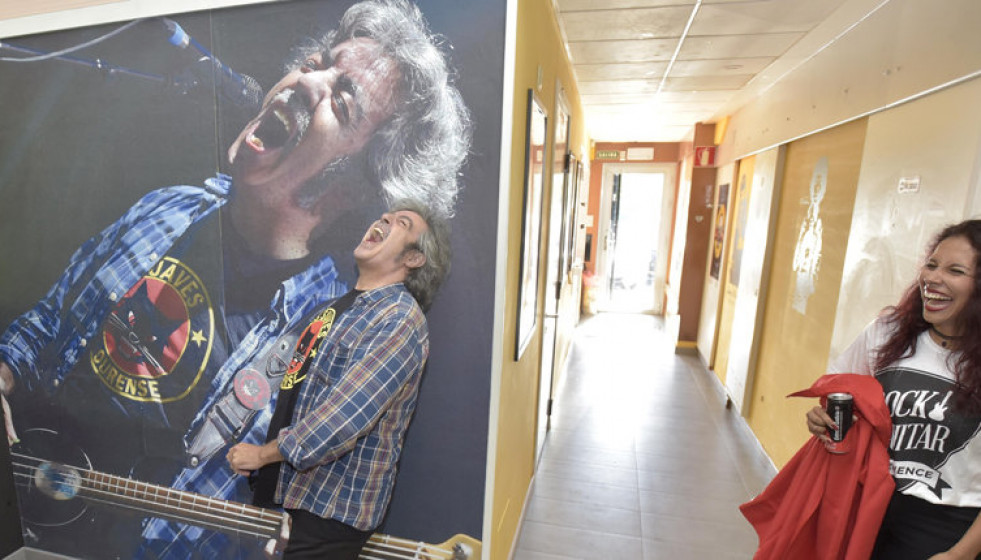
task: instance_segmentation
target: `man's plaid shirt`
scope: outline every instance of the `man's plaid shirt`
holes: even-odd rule
[[[380,524],[391,496],[404,437],[415,408],[420,380],[429,350],[428,330],[425,316],[404,285],[397,283],[359,294],[350,308],[341,314],[318,349],[300,389],[292,425],[280,431],[277,444],[284,458],[277,495],[287,509],[303,509],[324,518],[331,518],[361,530],[373,530]]]

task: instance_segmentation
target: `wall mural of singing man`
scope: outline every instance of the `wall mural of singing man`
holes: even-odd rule
[[[53,454],[55,460],[95,465],[101,473],[153,481],[171,489],[247,504],[253,500],[247,479],[229,470],[224,454],[232,444],[265,442],[276,393],[311,314],[349,290],[332,255],[324,252],[322,240],[332,223],[363,205],[409,198],[445,220],[454,214],[461,170],[471,145],[471,118],[454,83],[445,55],[417,7],[402,0],[365,0],[348,8],[334,31],[298,46],[284,76],[267,91],[258,114],[246,124],[227,151],[230,174],[218,174],[198,186],[171,186],[147,193],[120,218],[79,247],[48,293],[0,334],[0,391],[7,420],[5,432],[15,454]],[[144,518],[112,511],[86,521],[89,539],[77,540],[78,533],[43,535],[52,550],[81,557],[223,558],[260,556],[265,540],[230,533],[203,523],[181,523],[165,517]],[[68,498],[72,474],[45,465],[52,477],[42,495],[20,496],[23,518],[44,519],[49,513],[51,497]],[[35,403],[44,403],[46,418],[63,439],[28,441],[28,428],[19,421]],[[73,456],[65,442],[84,450],[84,456]],[[354,247],[360,232],[348,240],[332,241]]]

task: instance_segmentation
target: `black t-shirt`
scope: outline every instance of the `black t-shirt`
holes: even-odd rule
[[[220,311],[223,287],[220,254],[221,237],[217,213],[192,226],[138,283],[117,299],[96,336],[89,340],[87,350],[56,392],[53,418],[58,430],[78,445],[92,460],[94,469],[169,484],[167,473],[173,473],[183,456],[183,437],[209,390],[211,374],[225,361],[229,348]]]
[[[307,268],[313,257],[283,261],[251,253],[240,236],[218,212],[193,225],[135,286],[120,297],[82,357],[57,392],[53,427],[78,445],[92,460],[94,469],[166,484],[184,460],[183,438],[209,392],[213,375],[266,312],[281,282]]]
[[[230,224],[230,220],[225,220],[222,230],[223,265],[225,291],[223,308],[228,337],[231,347],[236,347],[269,308],[272,298],[283,281],[305,270],[314,262],[315,258],[313,254],[298,259],[280,260],[255,253],[248,248],[244,239]]]
[[[274,411],[267,434],[266,443],[275,440],[281,430],[291,424],[295,406],[302,382],[306,377],[309,365],[317,353],[321,343],[327,335],[339,316],[347,310],[361,291],[351,290],[333,302],[325,309],[315,312],[311,320],[301,322],[305,327],[297,341],[292,358],[279,388]],[[274,499],[281,463],[277,462],[266,466],[253,473],[250,480],[254,493],[253,504],[262,507],[273,507],[278,506]]]

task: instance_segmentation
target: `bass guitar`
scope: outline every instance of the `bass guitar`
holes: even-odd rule
[[[153,516],[236,535],[248,535],[267,540],[266,553],[275,557],[288,538],[289,516],[285,512],[224,500],[93,470],[83,456],[80,465],[51,461],[18,451],[18,445],[10,449],[15,481],[27,501],[40,500],[62,502],[65,506],[59,516],[28,520],[39,525],[65,525],[84,515],[88,502],[127,509],[143,516]],[[455,535],[443,543],[432,544],[375,533],[361,551],[360,558],[366,560],[473,560],[481,557],[481,542],[463,534]],[[49,502],[44,509],[51,510]]]

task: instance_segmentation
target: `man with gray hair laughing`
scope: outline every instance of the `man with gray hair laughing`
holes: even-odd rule
[[[382,521],[394,486],[403,439],[415,408],[420,380],[429,351],[428,330],[423,310],[431,301],[449,269],[449,229],[440,217],[417,202],[397,203],[368,229],[354,253],[359,275],[354,290],[315,313],[298,341],[294,360],[283,379],[266,444],[239,443],[231,448],[226,456],[232,471],[256,479],[256,497],[269,505],[282,505],[290,515],[291,523],[284,559],[354,560],[372,532]]]

